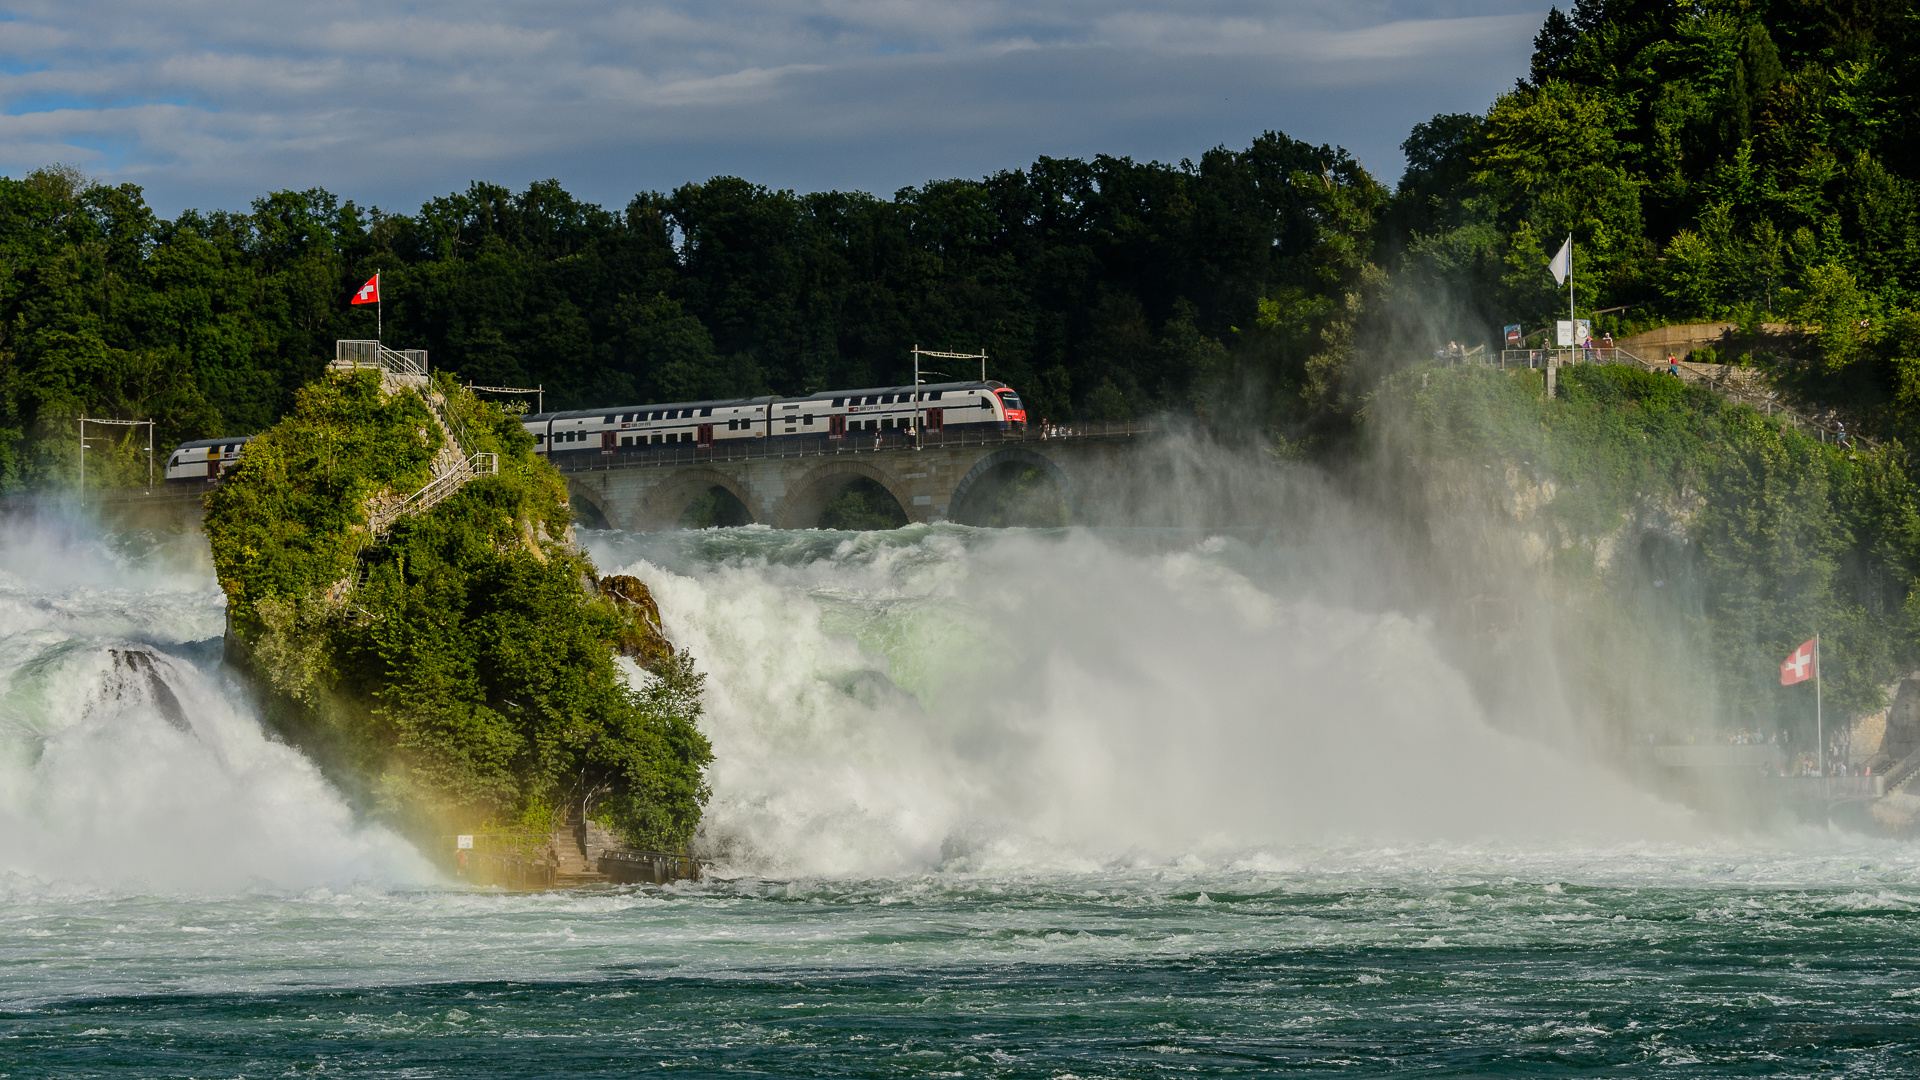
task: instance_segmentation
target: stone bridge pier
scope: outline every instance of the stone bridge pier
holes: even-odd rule
[[[1051,439],[1012,439],[962,445],[793,452],[789,455],[663,461],[640,459],[564,468],[576,516],[585,524],[635,531],[673,529],[692,502],[717,486],[734,495],[756,523],[778,528],[815,528],[829,502],[858,479],[870,480],[892,495],[912,523],[985,524],[1006,484],[1035,468],[1045,475],[1059,493],[1074,524],[1092,524],[1110,518],[1109,511],[1130,501],[1131,462],[1145,434]]]

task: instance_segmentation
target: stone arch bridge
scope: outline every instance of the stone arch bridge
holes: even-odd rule
[[[566,478],[575,512],[583,524],[638,531],[674,528],[693,501],[717,487],[737,497],[754,522],[777,528],[814,528],[828,503],[858,479],[870,480],[893,496],[911,523],[985,524],[1006,484],[1032,469],[1041,470],[1061,496],[1073,524],[1107,519],[1107,510],[1129,502],[1129,459],[1154,432],[1146,424],[1086,424],[1042,439],[1039,432],[932,437],[916,448],[910,437],[892,436],[783,446],[759,441],[703,448],[676,446],[600,455],[569,454],[554,462]]]

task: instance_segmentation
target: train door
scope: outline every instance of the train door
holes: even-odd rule
[[[696,447],[711,447],[714,440],[714,424],[697,424],[695,435]]]
[[[939,433],[943,431],[944,421],[943,415],[944,410],[940,408],[930,408],[925,411],[925,430],[931,433]]]
[[[207,447],[208,458],[207,463],[207,476],[209,480],[218,479],[221,465],[220,446]]]
[[[829,416],[828,435],[829,439],[841,439],[845,437],[847,428],[846,416],[842,414]]]
[[[601,433],[601,452],[604,454],[610,454],[614,452],[615,446],[615,433],[610,431]]]

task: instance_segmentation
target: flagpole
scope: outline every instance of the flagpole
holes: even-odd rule
[[[383,300],[380,289],[380,272],[377,268],[375,278],[377,323],[376,340],[383,339]]]
[[[1817,631],[1814,641],[1814,674],[1816,685],[1816,737],[1820,755],[1821,768],[1819,773],[1823,777],[1827,776],[1821,697],[1821,674],[1820,669],[1821,659],[1820,636]]]
[[[1571,329],[1571,338],[1575,349],[1570,352],[1570,360],[1577,357],[1578,340],[1577,333],[1577,320],[1575,312],[1574,283],[1574,253],[1571,243],[1571,234],[1567,241],[1568,260],[1569,318]]]

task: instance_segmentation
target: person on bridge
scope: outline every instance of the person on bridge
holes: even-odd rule
[[[1667,357],[1668,367],[1668,373],[1673,376],[1679,377],[1678,361],[1674,354],[1670,351]]]

